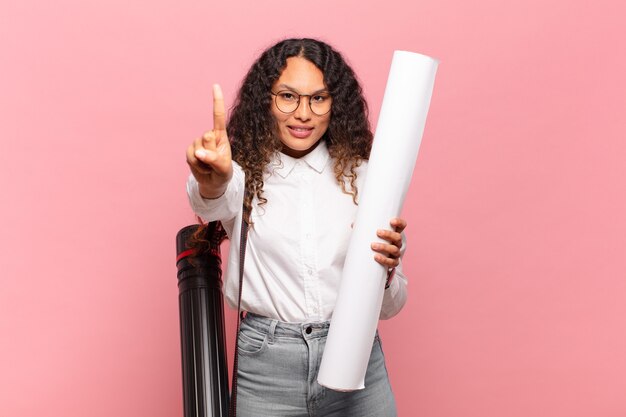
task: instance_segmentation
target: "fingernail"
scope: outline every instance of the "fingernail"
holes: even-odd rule
[[[196,157],[202,159],[206,157],[206,152],[203,150],[197,150],[195,153]]]

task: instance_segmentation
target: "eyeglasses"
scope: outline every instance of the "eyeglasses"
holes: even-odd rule
[[[308,97],[309,106],[312,112],[317,115],[320,116],[327,114],[331,109],[332,102],[332,98],[328,93],[324,92],[308,95],[302,95],[289,90],[282,90],[276,93],[270,92],[275,98],[275,103],[279,111],[289,114],[294,112],[298,109],[301,97]]]

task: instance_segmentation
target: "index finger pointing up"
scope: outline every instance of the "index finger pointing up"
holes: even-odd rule
[[[214,126],[214,130],[225,130],[225,118],[226,118],[224,101],[222,92],[221,87],[217,84],[213,84],[213,110]]]

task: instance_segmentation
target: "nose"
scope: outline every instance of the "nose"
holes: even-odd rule
[[[299,104],[295,112],[294,113],[294,117],[299,120],[304,121],[311,119],[312,113],[308,100],[311,98],[307,96],[301,96]]]

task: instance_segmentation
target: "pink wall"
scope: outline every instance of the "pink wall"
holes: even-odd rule
[[[0,416],[30,416],[182,416],[174,235],[179,228],[194,221],[184,193],[186,145],[211,126],[211,83],[220,82],[231,99],[246,68],[263,47],[286,36],[319,36],[344,51],[362,79],[376,121],[393,48],[411,50],[438,57],[441,63],[426,131],[406,209],[410,248],[405,261],[410,280],[410,302],[398,317],[381,325],[390,372],[401,416],[447,417],[626,416],[626,216],[626,106],[625,9],[621,1],[546,0],[502,1],[427,0],[418,2],[390,0],[372,6],[359,1],[278,2],[136,1],[1,1],[0,6],[0,210],[2,286],[0,292]]]

